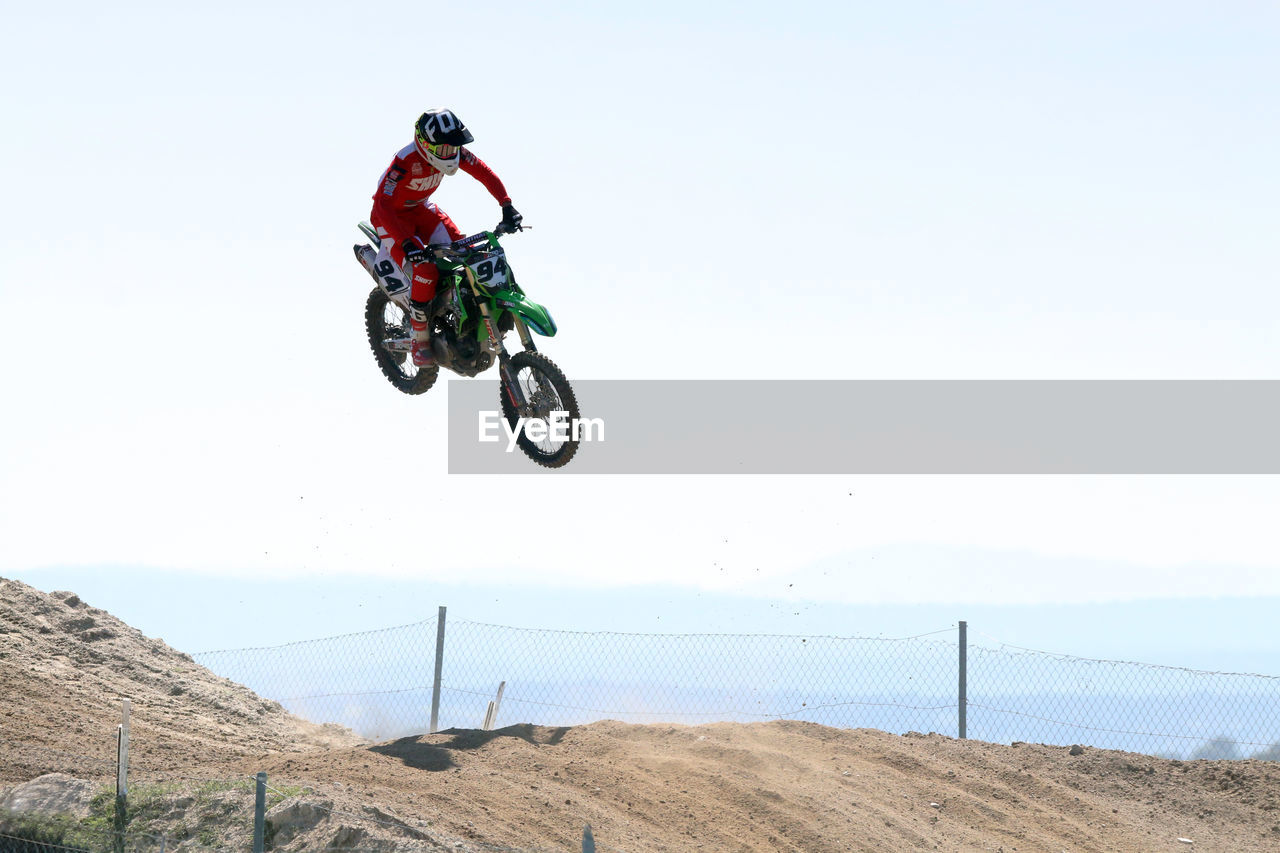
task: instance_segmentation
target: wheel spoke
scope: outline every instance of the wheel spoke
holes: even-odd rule
[[[408,319],[404,308],[388,299],[379,288],[375,288],[367,300],[365,318],[368,340],[380,369],[391,384],[403,393],[416,395],[424,393],[433,386],[439,371],[434,367],[420,369],[413,366],[406,344],[409,337]]]
[[[518,381],[526,398],[525,417],[540,420],[547,424],[549,431],[552,423],[551,416],[553,412],[566,410],[552,382],[539,371],[531,367],[525,367],[518,373]],[[556,441],[548,431],[547,437],[540,441],[530,439],[530,443],[543,455],[552,456],[570,440]]]
[[[384,331],[386,339],[397,338],[404,338],[407,334],[406,314],[396,303],[388,301],[384,307],[383,318]],[[418,369],[404,353],[387,348],[398,365],[399,372],[407,379],[412,379],[418,374]]]
[[[528,403],[529,416],[548,420],[554,411],[563,411],[563,404],[553,384],[546,379],[540,372],[528,367],[527,372],[521,379],[521,385],[524,391],[524,395]]]
[[[503,414],[514,429],[520,419],[541,421],[547,426],[547,434],[540,440],[532,440],[527,431],[522,430],[519,439],[519,447],[537,464],[552,468],[561,467],[571,460],[577,451],[579,443],[572,435],[573,419],[578,418],[578,406],[571,387],[555,364],[537,352],[517,352],[511,359],[512,372],[508,374],[524,403],[517,406],[511,398],[509,386],[503,388],[500,398]],[[564,412],[569,419],[568,431],[563,440],[556,439],[551,435],[552,414],[556,412]]]

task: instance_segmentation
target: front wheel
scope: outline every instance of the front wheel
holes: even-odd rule
[[[438,366],[417,369],[409,357],[410,335],[408,317],[399,305],[389,300],[380,287],[374,287],[367,300],[365,312],[366,329],[369,343],[379,367],[390,383],[403,393],[413,395],[422,394],[431,388],[438,375]]]
[[[546,439],[535,441],[529,437],[527,429],[518,429],[517,444],[525,454],[537,464],[552,468],[560,467],[568,463],[578,449],[579,441],[574,434],[574,427],[580,416],[575,395],[562,371],[549,359],[537,352],[521,351],[510,358],[510,370],[526,401],[526,405],[518,411],[513,402],[504,376],[500,390],[500,400],[504,417],[513,430],[517,429],[520,418],[541,421],[554,429],[548,428]],[[562,412],[567,421],[559,421],[567,431],[567,436],[556,435],[560,428],[552,418],[555,412]]]

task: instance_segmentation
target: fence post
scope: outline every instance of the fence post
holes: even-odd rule
[[[113,831],[113,850],[120,853],[124,850],[124,835],[127,825],[127,792],[128,756],[130,725],[130,699],[122,699],[122,722],[118,726],[116,798]]]
[[[259,771],[256,775],[255,810],[253,842],[253,853],[264,853],[265,841],[265,799],[267,774]]]
[[[493,715],[490,721],[490,730],[495,725],[500,708],[506,683],[505,679],[499,685],[495,699],[493,702]]]
[[[443,660],[446,617],[446,606],[440,606],[438,610],[436,650],[431,711],[430,718],[429,733],[435,733],[438,728],[438,723],[441,689],[441,683]]]
[[[967,621],[959,621],[959,631],[958,646],[959,650],[958,679],[958,739],[967,739]]]

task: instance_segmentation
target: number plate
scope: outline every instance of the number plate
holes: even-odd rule
[[[505,261],[505,254],[499,252],[486,254],[468,264],[479,283],[489,289],[508,284],[508,268]]]

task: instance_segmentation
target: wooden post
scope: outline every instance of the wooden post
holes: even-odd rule
[[[504,681],[500,683],[495,700],[491,700],[488,704],[482,727],[482,729],[488,731],[494,728],[505,688],[506,682]]]

